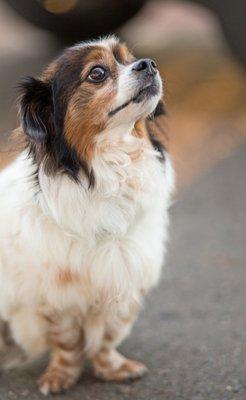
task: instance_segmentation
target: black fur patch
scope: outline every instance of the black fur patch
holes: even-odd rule
[[[54,174],[58,172],[62,172],[67,174],[76,181],[78,181],[79,170],[83,170],[89,181],[90,186],[94,186],[94,176],[87,163],[76,154],[76,150],[71,148],[66,141],[64,133],[64,121],[68,102],[73,92],[80,84],[80,76],[83,65],[83,58],[87,49],[83,51],[67,51],[58,61],[57,71],[51,82],[44,82],[38,79],[28,78],[21,84],[21,99],[20,103],[21,113],[21,119],[23,130],[27,134],[29,152],[35,163],[39,166],[43,161],[46,174]]]
[[[34,141],[43,142],[47,140],[49,135],[53,129],[53,124],[51,120],[52,114],[52,92],[51,85],[45,83],[40,80],[29,77],[23,81],[21,85],[22,95],[20,103],[21,115],[21,119],[23,131]]]
[[[164,115],[164,116],[166,115],[166,111],[164,103],[162,100],[160,100],[157,105],[153,113],[153,118],[157,118],[159,116]]]
[[[156,139],[153,134],[150,134],[149,136],[152,144],[155,150],[159,153],[160,159],[160,160],[164,162],[165,160],[165,149],[163,145],[162,146],[161,142]]]
[[[158,140],[152,131],[149,123],[147,122],[146,126],[150,141],[151,141],[153,147],[159,154],[159,158],[161,162],[164,162],[165,160],[165,153],[166,149],[164,145]]]

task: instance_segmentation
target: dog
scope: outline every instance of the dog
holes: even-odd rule
[[[49,350],[50,361],[38,384],[42,394],[56,393],[69,389],[77,382],[82,372],[85,359],[91,361],[96,376],[105,380],[121,381],[141,377],[147,370],[142,363],[125,358],[115,349],[128,335],[141,307],[143,297],[158,283],[165,253],[169,221],[168,210],[174,185],[174,173],[171,160],[165,147],[163,133],[160,127],[164,106],[162,98],[162,82],[155,62],[150,59],[136,59],[124,43],[111,36],[97,40],[79,43],[67,49],[47,67],[39,78],[28,77],[21,85],[20,102],[20,134],[25,142],[25,148],[14,162],[0,172],[0,318],[8,324],[13,339],[30,360]]]

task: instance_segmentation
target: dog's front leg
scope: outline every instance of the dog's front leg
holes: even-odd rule
[[[51,349],[51,356],[49,364],[45,372],[39,380],[39,387],[41,392],[45,395],[52,393],[58,393],[69,388],[76,383],[83,369],[84,353],[84,338],[82,329],[76,322],[75,318],[69,316],[59,315],[45,316],[45,317],[48,323],[48,339]]]
[[[129,308],[129,313],[121,315],[119,314],[116,319],[108,322],[106,328],[101,347],[99,351],[92,360],[94,371],[96,376],[104,380],[111,381],[121,381],[139,378],[144,375],[147,370],[146,366],[140,362],[128,359],[119,353],[116,348],[128,335],[136,318],[138,306],[135,305]]]

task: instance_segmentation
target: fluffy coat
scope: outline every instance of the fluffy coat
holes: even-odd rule
[[[172,166],[168,154],[164,152],[164,163],[160,159],[160,154],[147,137],[133,134],[135,124],[134,120],[122,125],[111,124],[96,135],[89,165],[94,175],[93,189],[81,169],[76,180],[64,173],[47,174],[43,161],[38,165],[26,149],[10,166],[0,172],[0,317],[9,323],[14,340],[30,357],[36,356],[48,349],[52,350],[51,362],[39,383],[41,391],[45,394],[66,389],[76,382],[81,372],[84,358],[92,359],[96,374],[102,378],[119,380],[142,375],[146,368],[141,364],[124,358],[114,350],[129,332],[136,317],[144,295],[158,282],[164,259],[168,227],[168,209],[174,182]]]

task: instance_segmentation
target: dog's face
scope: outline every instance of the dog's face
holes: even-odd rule
[[[23,85],[23,92],[21,102],[21,114],[23,130],[31,140],[32,147],[35,151],[35,159],[48,158],[60,169],[75,175],[81,166],[89,170],[88,163],[93,156],[96,140],[99,134],[109,129],[121,128],[126,129],[133,128],[135,123],[153,112],[157,106],[162,94],[162,83],[155,62],[149,59],[136,60],[124,44],[119,43],[117,39],[111,37],[100,41],[82,43],[68,49],[46,69],[40,79],[29,78]]]

